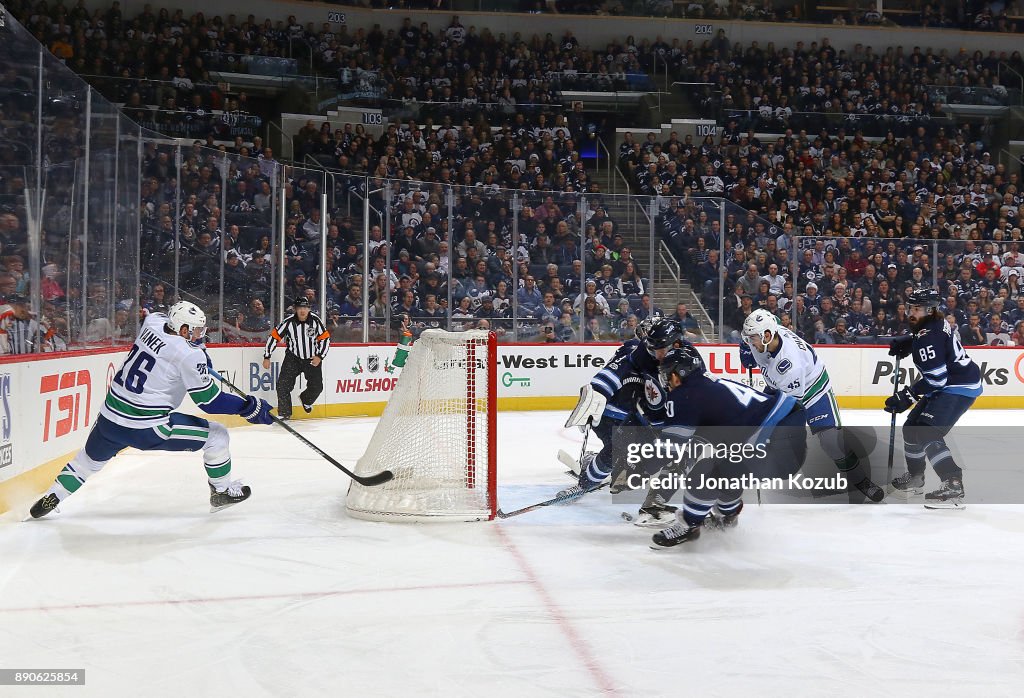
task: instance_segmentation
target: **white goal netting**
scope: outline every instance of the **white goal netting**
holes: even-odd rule
[[[358,518],[393,521],[486,520],[493,517],[496,493],[494,447],[496,353],[494,335],[484,331],[452,332],[427,329],[413,345],[406,364],[367,449],[355,468],[357,475],[370,475],[386,469],[394,472],[394,479],[383,485],[368,488],[352,481],[345,504],[350,514]]]

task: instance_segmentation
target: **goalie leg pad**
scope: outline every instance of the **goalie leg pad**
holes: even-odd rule
[[[607,403],[607,399],[588,384],[581,388],[579,400],[565,424],[566,428],[574,426],[584,427],[592,419],[593,426],[599,424]]]

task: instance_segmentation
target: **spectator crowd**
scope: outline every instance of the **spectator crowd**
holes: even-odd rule
[[[26,24],[60,58],[83,75],[124,78],[110,83],[129,116],[154,103],[204,115],[216,109],[247,113],[243,94],[227,99],[208,78],[209,66],[242,55],[285,58],[288,42],[307,42],[318,67],[337,74],[339,92],[412,110],[416,116],[388,126],[376,137],[359,125],[306,124],[294,141],[295,160],[332,170],[283,164],[259,137],[217,131],[178,151],[152,142],[144,147],[139,213],[142,288],[134,289],[120,281],[83,288],[75,284],[78,242],[51,232],[43,257],[43,317],[31,334],[57,348],[97,336],[130,339],[137,313],[163,310],[178,297],[199,301],[224,339],[252,339],[271,327],[283,263],[284,297],[324,301],[335,339],[360,339],[364,312],[378,338],[406,314],[416,330],[441,326],[492,328],[507,337],[551,341],[624,339],[652,312],[650,273],[631,255],[631,234],[584,167],[579,145],[595,135],[581,105],[559,105],[561,88],[614,89],[641,75],[656,54],[722,88],[722,105],[769,120],[784,135],[763,143],[741,115],[705,141],[626,137],[617,162],[637,192],[658,197],[658,229],[711,314],[721,301],[734,331],[753,307],[766,307],[813,342],[875,341],[906,331],[906,290],[936,281],[947,300],[944,309],[967,343],[1020,343],[1020,175],[992,162],[984,132],[942,118],[932,84],[998,86],[993,61],[1020,61],[1020,56],[940,55],[921,49],[835,51],[827,41],[784,49],[733,46],[720,35],[702,45],[631,38],[590,51],[569,32],[525,40],[464,27],[456,16],[436,28],[407,21],[398,31],[302,27],[295,22],[195,16],[150,9],[126,21],[117,2],[106,12],[43,2],[19,7]],[[2,322],[37,322],[23,311],[26,218],[18,203],[24,185],[15,168],[0,165],[2,257],[0,291],[9,303]],[[59,128],[47,137],[48,146],[74,152],[83,133]],[[855,117],[867,115],[886,125],[879,137],[865,135]],[[327,228],[325,287],[320,288],[320,225]],[[798,116],[806,111],[834,115],[810,131]],[[80,312],[83,297],[113,316],[93,319]],[[8,68],[0,88],[32,88]],[[674,309],[696,338],[701,332],[683,304]],[[364,200],[371,210],[369,246],[362,249]],[[704,197],[724,197],[728,210],[723,228],[717,206]],[[7,124],[7,153],[25,136]],[[273,235],[282,204],[285,232],[282,244]]]
[[[678,160],[661,160],[659,152],[679,152],[683,171],[703,167],[706,175],[678,176],[660,197],[659,229],[708,307],[715,311],[723,300],[725,325],[735,333],[751,310],[764,306],[809,340],[817,343],[882,341],[907,331],[905,299],[917,287],[936,285],[946,301],[942,307],[967,344],[1018,344],[1022,338],[1020,288],[1022,239],[1020,174],[992,164],[990,155],[968,128],[927,125],[899,139],[893,134],[871,142],[861,136],[789,134],[764,145],[751,133],[736,142],[726,135],[711,146],[667,143],[641,147],[655,156],[648,187],[658,185],[656,172],[673,168]],[[725,213],[709,197],[725,195]]]
[[[818,23],[841,25],[921,27],[935,29],[953,29],[986,32],[1019,32],[1024,30],[1024,7],[1019,0],[888,0],[881,9],[876,0],[845,0],[829,3],[811,3],[792,0],[691,0],[684,2],[663,0],[520,0],[516,9],[520,12],[535,14],[555,13],[588,15],[677,17],[691,19]],[[334,0],[334,4],[381,9],[389,8],[443,10],[451,9],[452,3],[446,0]],[[508,11],[507,5],[495,3],[490,8],[485,2],[481,8]]]
[[[154,145],[147,147],[143,199],[142,269],[147,278],[158,279],[144,305],[149,310],[162,310],[167,304],[169,280],[176,279],[179,291],[208,308],[217,307],[222,293],[226,324],[239,332],[261,332],[267,325],[282,255],[287,299],[305,295],[316,308],[322,296],[319,288],[321,224],[327,227],[326,301],[329,326],[339,340],[361,337],[364,288],[367,284],[369,318],[376,333],[387,331],[399,314],[409,315],[416,330],[445,325],[449,314],[458,328],[491,327],[503,335],[564,342],[582,335],[589,340],[629,337],[635,324],[657,310],[651,305],[650,284],[598,192],[581,199],[571,186],[568,191],[500,188],[486,163],[514,157],[528,172],[542,156],[532,152],[520,163],[519,145],[507,151],[495,143],[496,157],[467,158],[465,185],[453,185],[447,175],[432,182],[387,179],[387,156],[369,176],[346,175],[329,181],[328,212],[321,212],[322,170],[289,168],[284,192],[285,236],[283,251],[270,241],[277,198],[272,188],[278,166],[269,147],[255,158],[231,148],[209,149],[198,143],[183,153],[181,173],[174,168],[175,154]],[[461,165],[463,152],[475,139],[472,129],[453,130],[444,139]],[[380,218],[371,217],[368,249],[363,250],[362,197],[368,195]],[[415,130],[392,128],[379,140],[416,138]],[[355,216],[349,213],[352,196],[356,199]],[[178,200],[183,212],[174,215]]]
[[[703,114],[715,114],[733,130],[783,131],[789,128],[817,132],[824,128],[842,127],[851,132],[861,130],[869,135],[884,136],[888,130],[911,131],[919,124],[942,115],[944,105],[965,103],[995,106],[1019,103],[1020,81],[1004,86],[999,76],[1024,71],[1021,51],[1003,52],[962,49],[958,52],[899,46],[877,50],[859,43],[850,50],[835,50],[828,38],[781,48],[755,41],[746,47],[731,43],[720,30],[713,40],[703,43],[657,40],[640,46],[639,61],[643,66],[653,65],[655,53],[668,63],[678,81],[692,85],[690,98]]]

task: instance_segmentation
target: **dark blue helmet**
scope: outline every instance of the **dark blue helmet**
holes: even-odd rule
[[[941,301],[939,293],[934,288],[920,288],[911,292],[907,297],[907,306],[920,306],[928,308],[935,308],[939,307]]]
[[[705,367],[702,359],[696,348],[688,344],[681,347],[670,349],[661,361],[659,368],[660,377],[664,385],[669,386],[669,376],[674,374],[684,381],[691,375],[705,373]]]
[[[681,324],[677,321],[664,317],[660,317],[655,319],[642,338],[648,352],[654,357],[656,350],[670,348],[683,339],[683,332]]]

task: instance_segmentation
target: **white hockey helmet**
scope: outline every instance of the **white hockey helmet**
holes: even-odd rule
[[[206,315],[197,305],[187,301],[179,301],[172,306],[168,313],[168,325],[175,334],[180,334],[181,327],[187,326],[190,332],[186,338],[193,342],[198,342],[206,333]]]
[[[770,312],[764,309],[759,308],[748,315],[743,324],[742,330],[742,334],[745,339],[749,343],[752,338],[756,338],[767,346],[774,338],[778,332],[778,324],[774,315]],[[766,332],[770,333],[769,339],[765,342],[764,337]]]

